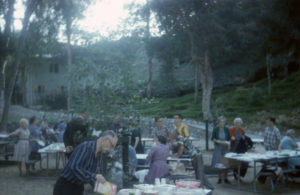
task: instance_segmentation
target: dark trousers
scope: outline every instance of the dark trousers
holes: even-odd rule
[[[72,183],[68,181],[63,178],[59,178],[56,183],[54,187],[53,194],[54,195],[83,195],[84,189],[84,185],[80,185]]]

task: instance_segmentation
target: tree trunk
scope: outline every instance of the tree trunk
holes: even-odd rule
[[[268,53],[266,56],[266,66],[267,70],[268,86],[268,94],[270,97],[271,93],[271,87],[272,89],[271,82],[271,54]]]
[[[6,49],[9,49],[11,36],[11,25],[13,17],[15,0],[8,0],[8,10],[4,17],[5,21],[5,24],[4,35],[6,39],[5,44]],[[7,56],[3,56],[4,58],[3,63],[1,60],[0,65],[0,101],[2,105],[3,95],[3,90],[5,87],[5,70],[7,62],[6,57]]]
[[[72,59],[71,42],[71,27],[72,23],[71,18],[69,13],[66,18],[66,25],[67,43],[67,64],[68,68],[69,76],[71,75],[72,65]],[[67,104],[67,109],[69,113],[71,111],[71,107],[72,91],[72,80],[70,77],[68,80],[68,87]]]
[[[300,71],[300,52],[298,55],[298,71]]]
[[[195,67],[195,71],[194,75],[195,79],[194,88],[194,104],[198,104],[199,94],[198,96],[199,92],[199,74],[200,64],[198,60],[197,63],[196,61],[194,65]]]
[[[151,39],[150,30],[150,13],[149,0],[147,0],[146,21],[146,48],[148,59],[148,72],[147,89],[147,98],[150,99],[152,98],[152,64],[153,66],[152,62],[153,56],[151,51],[150,50],[150,37]]]
[[[24,64],[21,69],[21,78],[20,78],[21,80],[20,85],[22,96],[22,105],[26,107],[28,106],[27,97],[27,92],[26,94],[27,88],[26,90],[27,76],[27,68],[25,64]]]
[[[288,68],[290,60],[292,57],[294,53],[294,50],[292,50],[288,52],[285,59],[283,64],[281,65],[283,65],[284,73],[284,81],[287,82],[289,78],[289,75]]]
[[[1,131],[6,131],[8,116],[9,108],[13,91],[15,84],[19,68],[21,56],[24,46],[25,39],[26,37],[29,20],[35,8],[36,0],[28,0],[26,9],[22,25],[22,28],[18,42],[18,47],[15,56],[14,62],[12,66],[12,75],[9,82],[7,89],[5,89],[4,106],[2,115],[1,126]]]
[[[287,63],[285,64],[284,65],[284,81],[287,82],[289,77],[288,68],[288,63]]]
[[[150,99],[152,98],[152,57],[150,56],[148,60],[148,75],[147,90],[147,98]]]
[[[189,32],[190,43],[191,45],[191,52],[190,50],[192,60],[192,64],[193,62],[195,68],[194,79],[194,104],[198,104],[199,94],[199,80],[200,62],[199,62],[197,54],[195,49],[196,45],[195,47],[194,37],[191,30]]]
[[[211,97],[213,88],[213,78],[209,55],[209,50],[207,49],[205,50],[204,59],[204,64],[202,68],[200,70],[200,79],[202,86],[202,105],[203,119],[205,120],[212,121],[212,116],[210,108]]]

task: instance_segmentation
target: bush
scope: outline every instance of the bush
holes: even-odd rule
[[[248,99],[248,103],[253,106],[259,106],[263,105],[264,101],[264,94],[262,89],[255,87],[249,92]]]

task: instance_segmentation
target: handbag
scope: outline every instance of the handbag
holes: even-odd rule
[[[246,136],[245,135],[245,140],[247,148],[247,150],[251,150],[249,149],[253,148],[253,142],[250,137]]]

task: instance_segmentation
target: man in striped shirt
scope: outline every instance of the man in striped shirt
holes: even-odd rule
[[[84,142],[76,147],[63,171],[62,172],[54,187],[53,195],[83,195],[84,189],[84,185],[89,183],[93,185],[96,180],[102,183],[106,181],[104,177],[101,174],[97,173],[97,166],[100,161],[100,153],[109,153],[113,151],[117,143],[118,139],[116,135],[113,131],[104,131],[97,140]]]

